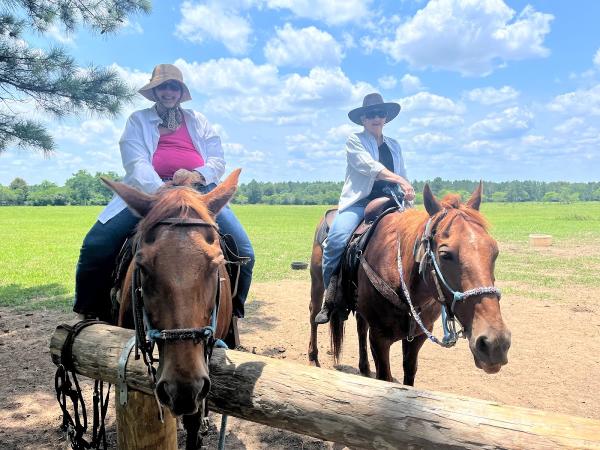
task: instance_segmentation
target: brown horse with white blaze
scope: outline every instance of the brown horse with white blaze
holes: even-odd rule
[[[163,190],[155,195],[148,195],[122,183],[105,181],[127,204],[132,211],[141,217],[134,239],[134,255],[121,289],[119,326],[130,326],[136,315],[136,299],[140,310],[135,329],[142,327],[141,345],[146,345],[146,331],[158,348],[159,356],[155,390],[160,402],[177,415],[183,415],[188,435],[187,448],[195,448],[202,403],[208,394],[210,387],[208,357],[216,340],[224,338],[228,332],[232,315],[231,291],[215,217],[234,195],[240,172],[239,168],[212,191],[204,195],[189,187],[175,187]]]
[[[479,211],[482,193],[481,182],[466,203],[461,203],[459,195],[449,194],[441,202],[436,199],[427,184],[423,193],[425,212],[411,209],[386,215],[379,222],[362,257],[380,278],[397,293],[402,305],[396,305],[382,295],[373,285],[362,264],[358,268],[356,316],[359,344],[359,371],[366,376],[371,375],[367,351],[367,334],[369,341],[378,379],[392,381],[390,366],[390,345],[402,339],[404,384],[413,385],[417,369],[418,353],[430,334],[434,325],[444,306],[451,316],[455,316],[462,326],[476,365],[487,373],[497,373],[506,362],[511,340],[511,335],[502,318],[500,310],[500,293],[494,286],[494,267],[498,252],[497,242],[488,234],[486,221]],[[311,363],[318,365],[317,333],[314,318],[321,307],[323,292],[321,269],[322,250],[319,244],[314,242],[311,268],[312,284],[310,312],[311,336],[308,355]],[[339,358],[343,339],[343,319],[334,311],[331,318],[330,331],[335,361]],[[409,302],[413,305],[424,328],[419,327],[414,321]],[[430,252],[416,251],[424,244]],[[404,280],[399,279],[402,271]],[[430,258],[420,264],[423,258]]]

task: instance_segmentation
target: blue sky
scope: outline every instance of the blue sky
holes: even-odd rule
[[[439,176],[446,179],[599,181],[600,174],[600,31],[596,22],[600,14],[600,2],[524,1],[478,0],[385,1],[353,0],[262,0],[154,1],[151,15],[132,17],[118,35],[95,36],[82,29],[68,36],[60,29],[52,29],[47,40],[33,39],[41,48],[62,44],[82,66],[90,64],[112,66],[135,88],[146,83],[155,64],[171,62],[181,68],[194,100],[183,105],[202,111],[221,134],[229,170],[243,167],[242,181],[343,180],[345,168],[344,144],[349,133],[360,130],[347,119],[347,111],[360,105],[365,94],[379,90],[386,100],[400,102],[402,113],[385,127],[384,133],[400,141],[410,179],[424,180]],[[77,170],[122,172],[117,142],[129,113],[151,104],[141,97],[114,120],[87,115],[58,122],[20,106],[21,113],[33,115],[48,124],[57,142],[57,153],[48,158],[12,148],[0,156],[0,184],[7,184],[18,175],[33,184],[47,179],[61,184]]]

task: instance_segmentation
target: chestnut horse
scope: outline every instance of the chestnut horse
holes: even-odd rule
[[[362,375],[369,376],[370,370],[367,352],[367,333],[378,379],[392,381],[390,366],[390,345],[402,339],[404,384],[413,386],[417,368],[418,353],[426,339],[437,340],[431,333],[432,327],[444,308],[451,318],[455,316],[463,327],[462,335],[467,338],[476,366],[488,373],[496,373],[506,362],[511,340],[510,332],[504,324],[500,311],[500,292],[494,286],[494,266],[498,251],[497,242],[487,233],[487,224],[479,209],[483,187],[480,183],[466,203],[462,204],[458,195],[450,194],[440,202],[433,195],[428,185],[423,189],[425,212],[411,209],[386,215],[379,222],[363,255],[368,269],[361,263],[358,270],[356,317],[359,342],[359,370]],[[322,247],[314,241],[310,273],[312,279],[310,313],[311,334],[308,352],[309,362],[319,366],[315,317],[321,307],[324,288],[321,269]],[[334,357],[338,361],[343,340],[343,319],[334,311],[331,318],[330,330]],[[395,292],[399,301],[394,304],[374,287],[366,271],[370,269]],[[423,326],[417,324],[411,311],[410,302]],[[447,347],[453,343],[437,341]],[[403,272],[403,283],[399,277]]]
[[[134,255],[121,289],[119,325],[124,327],[134,319],[138,347],[152,372],[152,346],[156,343],[159,353],[159,363],[155,378],[155,392],[158,399],[176,415],[184,415],[184,424],[188,432],[186,449],[195,449],[201,444],[201,438],[197,438],[205,400],[210,388],[208,360],[215,342],[227,335],[232,315],[232,303],[230,285],[220,244],[215,218],[236,192],[240,170],[238,169],[210,193],[203,195],[188,187],[174,187],[153,195],[148,195],[122,183],[105,181],[127,204],[132,211],[141,217],[134,239]]]

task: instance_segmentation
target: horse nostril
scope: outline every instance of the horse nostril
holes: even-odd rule
[[[166,382],[164,381],[159,381],[157,384],[156,388],[156,392],[160,402],[166,405],[170,405],[171,404],[171,400],[167,387],[168,387]]]
[[[484,355],[488,355],[489,351],[488,339],[484,336],[481,336],[477,339],[476,344],[476,348],[477,352]]]
[[[200,401],[207,397],[211,387],[210,379],[207,377],[203,377],[202,380],[202,386],[197,395],[197,401]]]

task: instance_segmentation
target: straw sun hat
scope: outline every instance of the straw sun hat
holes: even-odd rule
[[[191,100],[190,92],[183,80],[182,72],[175,66],[171,64],[159,64],[154,69],[150,81],[138,91],[142,95],[146,98],[154,102],[158,101],[154,93],[153,89],[164,82],[172,80],[179,82],[182,88],[182,93],[180,102]]]
[[[401,108],[398,103],[386,102],[385,103],[380,93],[372,93],[365,96],[363,100],[363,106],[352,110],[347,114],[351,121],[359,125],[363,125],[360,117],[363,116],[369,111],[374,110],[384,110],[386,113],[386,123],[394,119],[398,114]]]

